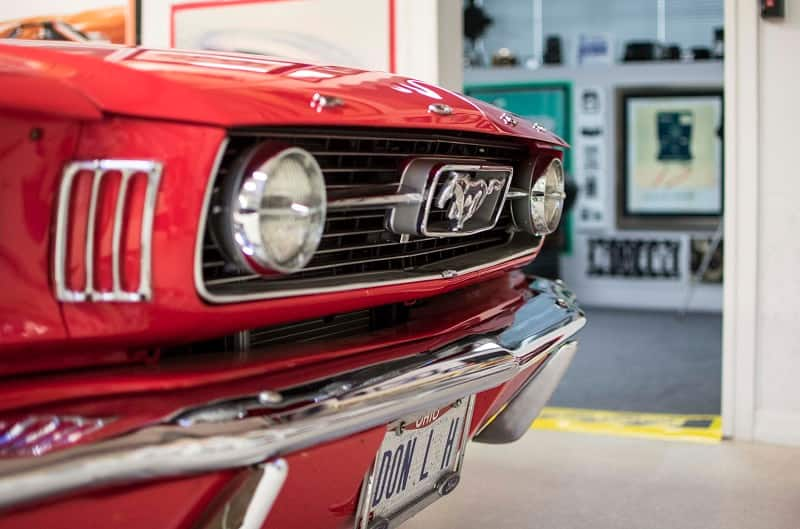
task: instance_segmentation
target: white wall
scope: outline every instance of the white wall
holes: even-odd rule
[[[800,210],[797,199],[800,194],[800,177],[797,170],[800,111],[800,72],[796,66],[796,50],[800,49],[800,6],[788,1],[788,17],[782,21],[761,21],[756,2],[749,0],[727,0],[726,37],[728,45],[726,72],[727,103],[726,114],[726,146],[728,157],[726,168],[726,280],[724,330],[723,422],[726,433],[736,438],[800,445],[800,281],[796,273],[800,259]]]
[[[486,50],[490,55],[502,47],[508,47],[524,59],[534,53],[535,42],[541,47],[547,35],[560,35],[567,65],[575,63],[577,41],[580,34],[592,34],[605,33],[612,39],[616,56],[622,56],[624,49],[624,42],[632,40],[657,40],[659,32],[658,15],[659,0],[483,0],[483,7],[495,21],[486,34]],[[712,46],[712,28],[723,24],[723,0],[666,0],[663,20],[666,42],[675,43],[686,49],[695,46]],[[541,22],[534,20],[535,6],[537,2],[541,4]],[[531,30],[536,28],[540,23],[542,28],[542,35],[532,35]]]
[[[461,0],[395,0],[396,69],[398,73],[460,91],[463,84],[463,59],[461,29],[462,9]],[[301,10],[306,8],[313,13],[320,12],[314,6],[324,3],[335,8],[326,10],[323,18],[309,21],[325,27],[334,28],[340,33],[349,29],[349,34],[362,37],[349,47],[354,55],[364,56],[363,47],[378,38],[382,46],[389,32],[387,0],[378,6],[375,0],[349,0],[349,8],[343,9],[341,0],[307,0],[305,5],[298,2],[287,3],[286,9]],[[170,42],[170,6],[191,3],[187,0],[143,0],[141,37],[143,45],[155,47],[168,47]],[[351,65],[379,70],[389,70],[388,53],[380,52],[377,61],[360,62]],[[259,27],[259,22],[250,18],[241,21],[241,26],[253,29]],[[238,10],[244,12],[259,6],[243,4],[231,6],[231,12]],[[339,38],[336,43],[346,51],[348,44]],[[330,62],[326,57],[307,57],[311,60]],[[270,4],[270,9],[283,9],[280,3]],[[373,9],[368,11],[356,7],[360,3]],[[176,18],[177,23],[186,23],[186,19]],[[371,33],[364,30],[365,23],[370,28]],[[376,11],[375,7],[384,7],[384,11]],[[378,16],[367,15],[375,12],[381,12]],[[205,31],[218,28],[199,28]],[[383,32],[376,38],[375,31]],[[229,17],[225,23],[232,25]]]
[[[616,89],[628,87],[703,87],[717,89],[722,86],[723,66],[719,61],[679,63],[664,62],[633,64],[618,64],[600,67],[574,67],[550,66],[534,70],[523,68],[469,68],[465,74],[466,86],[527,84],[571,80],[573,99],[571,151],[572,159],[570,174],[579,189],[572,222],[572,250],[561,258],[561,276],[577,294],[583,305],[590,307],[609,307],[684,311],[720,312],[722,308],[722,287],[718,284],[692,284],[689,259],[691,236],[710,237],[714,230],[648,230],[618,229],[615,215],[617,196],[617,128]],[[588,240],[594,238],[656,240],[668,240],[679,242],[679,277],[671,279],[592,276],[588,274]],[[591,142],[601,142],[603,155],[594,174],[598,189],[597,198],[590,200],[585,199],[586,171],[582,167],[582,154],[586,139],[578,133],[585,124],[580,98],[583,89],[589,87],[601,94],[605,109],[602,113],[589,115],[593,120],[590,126],[598,126],[604,133],[592,138]],[[595,210],[595,206],[603,211],[603,219],[586,222],[580,218],[580,212],[585,206]]]
[[[431,82],[456,91],[461,91],[463,86],[463,64],[462,9],[461,0],[398,0],[396,4],[397,14],[397,73]]]

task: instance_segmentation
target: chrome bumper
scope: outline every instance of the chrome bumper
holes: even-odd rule
[[[513,442],[519,439],[529,430],[532,423],[539,415],[549,400],[570,364],[577,350],[577,342],[566,343],[550,354],[545,363],[526,384],[491,422],[474,437],[474,441],[491,444],[503,444]]]
[[[178,412],[168,420],[115,438],[65,449],[40,456],[0,460],[0,508],[89,488],[249,466],[301,449],[388,423],[401,417],[431,409],[502,384],[561,348],[585,323],[585,318],[571,293],[559,282],[537,280],[531,286],[534,295],[516,311],[514,324],[501,333],[471,337],[436,351],[400,360],[382,363],[333,377],[322,387],[317,383],[220,401]],[[246,412],[253,409],[270,410],[266,415],[248,416]]]

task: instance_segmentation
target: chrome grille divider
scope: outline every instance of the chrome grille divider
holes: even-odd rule
[[[392,195],[366,196],[361,197],[343,198],[329,200],[327,206],[329,210],[333,210],[371,208],[384,208],[388,209],[400,205],[419,204],[423,202],[423,197],[421,193],[400,193]]]

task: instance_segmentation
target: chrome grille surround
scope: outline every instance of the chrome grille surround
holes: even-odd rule
[[[334,292],[454,277],[534,254],[543,239],[515,230],[508,200],[500,205],[495,227],[467,238],[457,233],[450,237],[397,235],[387,225],[394,208],[426,206],[428,195],[401,187],[406,162],[420,158],[437,158],[443,163],[509,169],[523,164],[531,155],[528,147],[510,140],[486,135],[444,131],[393,131],[362,129],[250,129],[232,129],[220,148],[207,189],[197,237],[194,277],[197,291],[204,300],[213,303],[230,303]],[[249,145],[266,140],[302,147],[314,155],[322,167],[328,193],[328,218],[320,247],[307,267],[298,273],[270,279],[235,269],[213,239],[209,227],[214,220],[216,193],[235,157]],[[509,199],[522,198],[515,188],[505,187]],[[337,231],[338,222],[349,226],[349,231]],[[445,215],[443,210],[434,213]]]
[[[152,233],[156,199],[162,171],[162,163],[150,160],[97,159],[70,162],[64,168],[60,185],[57,209],[54,260],[54,280],[57,300],[64,302],[142,302],[152,299],[151,271]],[[103,175],[113,171],[120,172],[121,178],[114,209],[112,241],[112,290],[102,292],[94,284],[95,239],[98,199]],[[67,283],[67,248],[69,236],[72,189],[75,178],[82,171],[93,172],[90,200],[87,215],[86,240],[84,258],[85,284],[82,290],[70,289]],[[121,248],[122,232],[126,217],[125,203],[129,184],[133,176],[141,173],[147,176],[147,184],[141,216],[139,286],[133,291],[127,291],[122,286],[121,274],[122,270]]]

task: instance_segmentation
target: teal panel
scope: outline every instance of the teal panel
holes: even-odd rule
[[[489,103],[541,124],[554,132],[569,142],[571,141],[571,92],[569,83],[543,83],[545,84],[516,85],[502,86],[498,85],[488,86],[474,86],[466,88],[466,94]],[[571,171],[571,156],[568,150],[565,156],[565,166],[567,171]]]
[[[571,95],[571,84],[564,82],[532,83],[522,85],[489,85],[465,87],[465,94],[487,102],[523,117],[539,123],[563,138],[566,142],[571,143],[571,110],[572,106]],[[562,253],[572,254],[573,225],[570,212],[562,222],[565,235],[565,246]],[[567,150],[564,159],[566,173],[571,175],[572,165],[571,151]]]

